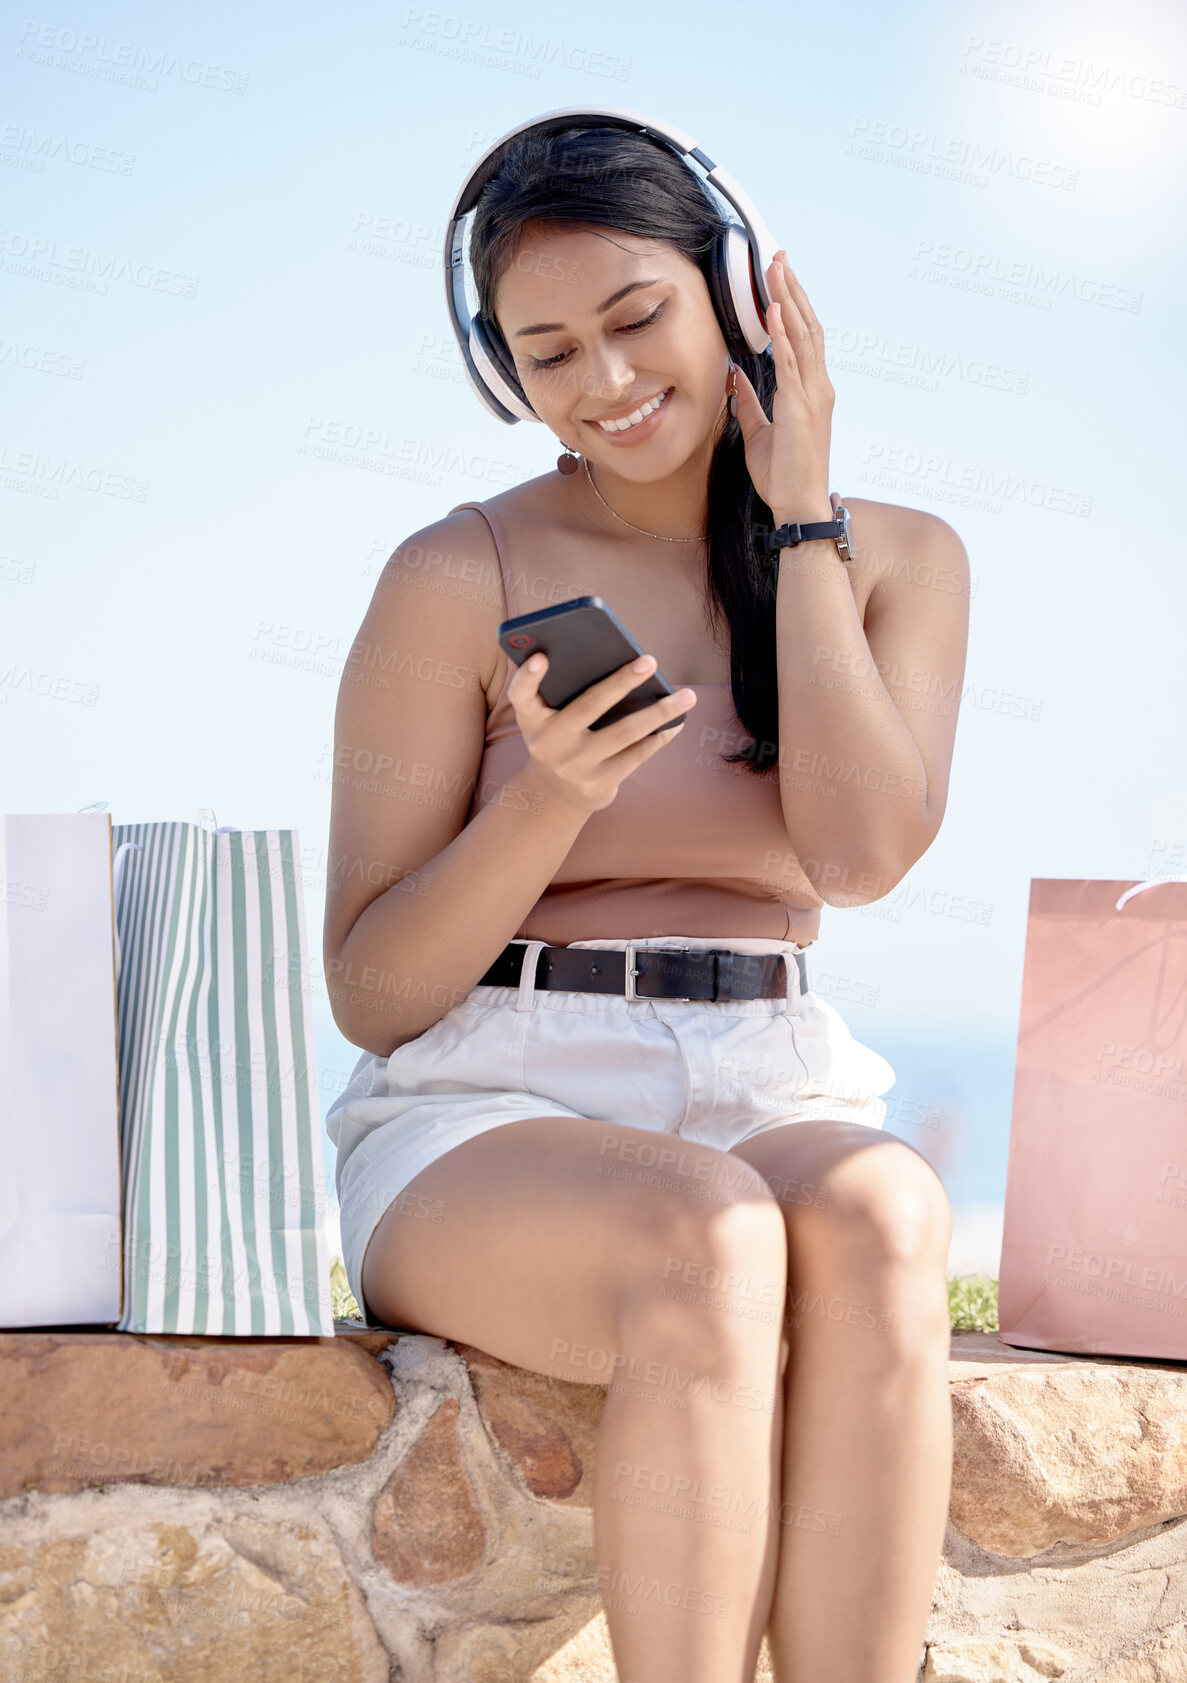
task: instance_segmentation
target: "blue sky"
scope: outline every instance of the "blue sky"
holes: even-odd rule
[[[833,386],[832,485],[842,494],[930,509],[952,523],[968,547],[973,578],[969,656],[947,816],[937,841],[886,903],[824,914],[816,964],[853,1032],[888,1057],[898,1073],[889,1125],[937,1163],[958,1212],[959,1261],[996,1266],[994,1217],[1003,1197],[1029,880],[1038,876],[1136,878],[1187,870],[1187,780],[1182,749],[1184,583],[1169,488],[1181,474],[1187,22],[1171,3],[734,7],[651,13],[613,2],[594,11],[464,0],[458,9],[213,4],[189,13],[119,4],[10,15],[0,31],[6,119],[0,129],[0,377],[6,398],[0,436],[0,767],[8,812],[67,812],[104,800],[116,823],[216,814],[218,824],[297,829],[302,847],[323,1111],[358,1057],[332,1025],[320,965],[332,725],[338,677],[383,562],[401,538],[454,506],[548,470],[558,449],[544,428],[493,421],[465,386],[444,307],[440,260],[444,218],[467,169],[490,143],[526,117],[587,101],[639,109],[684,127],[746,187],[790,257],[824,326]],[[340,440],[373,435],[362,462]]]

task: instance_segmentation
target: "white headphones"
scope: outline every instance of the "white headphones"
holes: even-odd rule
[[[703,167],[706,179],[736,210],[742,222],[729,221],[710,252],[706,277],[717,318],[731,356],[761,353],[770,343],[764,317],[771,301],[765,277],[776,250],[769,230],[748,196],[726,171],[715,164],[684,131],[638,112],[619,108],[581,107],[554,110],[516,126],[487,149],[469,174],[455,200],[448,220],[444,248],[446,302],[470,386],[492,416],[509,424],[540,419],[528,401],[496,328],[480,312],[471,318],[465,291],[464,219],[499,166],[509,145],[528,131],[607,126],[641,132],[669,146],[700,181],[691,160]]]

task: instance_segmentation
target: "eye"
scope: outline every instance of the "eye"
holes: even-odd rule
[[[634,333],[642,330],[656,321],[664,312],[665,304],[661,302],[650,314],[638,321],[623,326],[615,331],[623,333]],[[544,361],[529,356],[529,364],[535,370],[541,370],[558,365],[566,359],[568,353],[559,353],[555,356]]]

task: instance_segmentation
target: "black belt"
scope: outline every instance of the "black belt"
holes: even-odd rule
[[[787,997],[787,971],[783,954],[748,954],[722,949],[660,948],[630,945],[624,950],[544,946],[538,955],[534,988],[624,995],[629,999],[661,998],[688,1001],[724,1001]],[[478,985],[519,987],[527,945],[511,943],[503,950],[481,978]],[[805,953],[796,953],[801,992],[808,991]]]

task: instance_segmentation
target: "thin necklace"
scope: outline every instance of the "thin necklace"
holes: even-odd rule
[[[633,525],[623,517],[617,514],[605,501],[594,482],[588,459],[582,456],[582,461],[585,467],[587,479],[599,500],[611,515],[642,535],[670,542],[704,542],[704,538],[698,537],[689,538],[683,537],[671,537],[660,534],[655,534]]]

